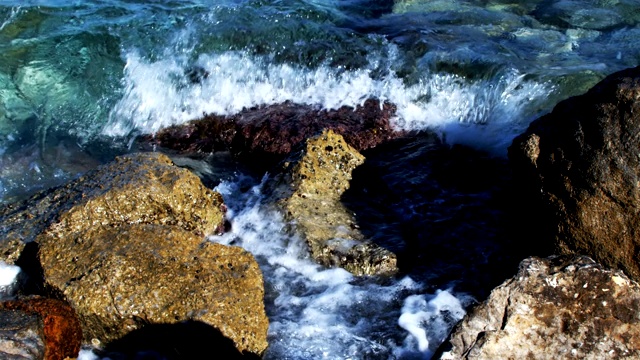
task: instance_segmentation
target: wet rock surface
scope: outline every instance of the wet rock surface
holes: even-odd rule
[[[25,360],[44,359],[45,348],[42,318],[36,314],[26,312],[18,310],[0,310],[0,358],[8,360]]]
[[[198,177],[187,170],[176,167],[167,156],[157,153],[141,153],[117,157],[114,162],[102,166],[63,186],[39,193],[26,200],[0,208],[0,237],[8,241],[18,240],[29,243],[45,230],[55,232],[59,229],[79,231],[93,226],[119,226],[123,224],[151,223],[176,226],[199,235],[211,234],[222,227],[224,212],[223,200],[221,196],[203,186]]]
[[[4,253],[9,260],[18,257],[16,262],[27,274],[29,286],[22,291],[67,299],[79,316],[85,342],[97,339],[103,343],[117,339],[130,331],[155,323],[174,323],[191,319],[200,321],[216,329],[233,342],[239,351],[260,354],[267,348],[266,335],[268,324],[264,309],[262,275],[253,256],[239,248],[209,243],[203,236],[222,231],[226,208],[220,195],[205,187],[197,176],[187,170],[175,166],[167,156],[155,153],[143,153],[122,156],[66,185],[35,195],[29,199],[0,209],[0,237],[7,249]]]
[[[260,354],[266,349],[266,334],[268,325],[263,302],[264,293],[262,275],[253,256],[240,248],[211,243],[183,229],[152,224],[136,224],[117,227],[100,226],[82,231],[55,232],[45,233],[37,239],[40,246],[40,257],[47,285],[61,292],[77,311],[85,328],[85,339],[96,338],[104,342],[116,339],[131,331],[152,323],[172,323],[189,319],[201,321],[218,329],[227,337],[233,340],[239,350]]]
[[[570,359],[637,358],[640,354],[640,286],[619,271],[607,270],[586,256],[576,257],[527,258],[521,264],[518,274],[494,290],[487,301],[477,307],[465,317],[455,330],[450,340],[452,350],[444,353],[441,359]]]
[[[148,136],[142,141],[149,141],[162,147],[188,153],[210,152],[228,149],[238,157],[250,160],[254,164],[261,164],[256,158],[268,162],[268,167],[280,160],[306,139],[317,135],[325,129],[331,129],[344,137],[347,143],[358,151],[373,147],[389,139],[397,137],[402,134],[391,129],[390,120],[395,114],[395,106],[389,103],[382,103],[378,100],[370,99],[355,108],[345,106],[334,110],[328,110],[308,105],[303,105],[287,102],[280,104],[247,109],[236,115],[228,117],[209,115],[202,119],[189,122],[183,125],[170,127],[159,131],[154,137]]]
[[[541,236],[555,239],[559,252],[586,254],[606,266],[622,269],[634,279],[640,279],[640,264],[637,259],[640,252],[640,165],[640,143],[638,139],[640,130],[640,67],[612,74],[585,94],[559,103],[551,113],[533,122],[525,133],[516,138],[509,150],[509,156],[513,166],[516,180],[528,197],[523,198],[523,202],[528,204],[536,215],[533,221],[537,224],[531,231],[543,230]]]
[[[397,270],[395,254],[366,240],[359,230],[354,217],[340,201],[340,197],[349,186],[353,169],[364,162],[364,157],[346,143],[343,137],[328,129],[320,135],[307,140],[301,149],[292,153],[282,165],[282,171],[273,178],[268,186],[271,199],[282,209],[286,219],[290,221],[295,231],[306,240],[313,258],[320,263],[327,266],[340,266],[357,275],[391,274]]]
[[[15,341],[25,347],[20,353],[24,353],[24,359],[63,360],[67,358],[73,358],[77,356],[82,342],[82,328],[73,308],[67,303],[59,300],[42,298],[30,298],[17,300],[7,301],[0,303],[0,323],[4,324],[0,332],[10,334],[12,329],[15,337]],[[8,350],[0,350],[0,352],[7,354]],[[20,336],[25,336],[22,340],[18,341]],[[3,356],[2,359],[12,358]]]

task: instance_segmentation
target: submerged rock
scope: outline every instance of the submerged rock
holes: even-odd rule
[[[584,95],[568,99],[558,104],[552,112],[533,122],[525,133],[516,138],[509,150],[509,156],[514,168],[514,174],[519,184],[530,197],[531,206],[536,203],[542,205],[537,212],[541,218],[536,227],[544,229],[556,242],[557,248],[563,253],[576,253],[589,255],[604,265],[621,269],[635,279],[640,279],[640,266],[638,255],[640,247],[640,152],[640,100],[640,67],[615,73],[609,76]]]
[[[390,120],[395,114],[396,107],[389,103],[382,103],[378,100],[370,99],[355,108],[346,106],[333,110],[328,110],[308,105],[303,105],[287,102],[280,104],[248,109],[236,115],[228,117],[209,115],[202,119],[160,130],[155,136],[146,138],[146,140],[165,148],[191,153],[206,152],[228,149],[236,155],[260,165],[260,160],[278,161],[306,139],[317,135],[324,129],[331,129],[344,137],[347,143],[359,151],[373,147],[386,140],[397,137],[400,133],[391,129]]]
[[[553,257],[548,259],[528,258],[522,262],[518,274],[494,290],[487,301],[477,307],[463,319],[450,338],[452,350],[443,354],[442,359],[569,359],[638,358],[640,354],[640,286],[618,271],[605,270],[588,257]]]
[[[134,224],[117,227],[99,226],[80,231],[47,232],[36,239],[41,246],[40,257],[47,285],[60,291],[79,313],[84,326],[86,339],[97,338],[103,342],[116,339],[133,330],[152,323],[170,323],[188,320],[199,320],[220,330],[222,334],[234,341],[239,350],[260,354],[267,348],[266,337],[268,325],[263,302],[264,293],[262,276],[257,263],[251,254],[240,248],[207,242],[203,238],[179,228],[150,224]]]
[[[30,355],[24,355],[15,359],[30,359],[63,360],[67,358],[75,358],[80,350],[82,338],[82,329],[75,313],[68,303],[59,300],[40,298],[31,298],[9,301],[0,303],[0,315],[3,319],[4,328],[0,329],[4,340],[8,334],[13,334],[16,342],[14,346],[19,344],[24,349],[19,352]],[[8,355],[9,350],[0,350],[0,354],[4,353],[2,359],[14,359]],[[30,334],[18,342],[19,334]]]
[[[295,230],[306,240],[313,258],[320,263],[327,266],[339,266],[357,275],[389,274],[397,271],[395,254],[364,239],[358,228],[353,214],[348,211],[340,201],[340,197],[349,186],[353,169],[364,162],[364,157],[346,143],[342,136],[328,129],[318,136],[308,139],[300,151],[293,152],[283,165],[282,172],[275,176],[269,186],[272,199],[282,210],[286,218],[292,223]]]

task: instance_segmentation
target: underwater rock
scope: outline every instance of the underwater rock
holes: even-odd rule
[[[29,334],[40,336],[31,340],[31,344],[36,345],[42,344],[43,350],[29,351],[33,356],[35,352],[43,353],[43,356],[26,357],[32,359],[38,358],[48,360],[63,360],[67,358],[75,358],[80,350],[82,339],[82,330],[78,319],[74,311],[68,303],[55,299],[35,298],[7,301],[0,303],[0,316],[14,318],[16,314],[23,314],[19,318],[28,319],[35,316],[38,320],[29,320]],[[0,332],[9,332],[10,326],[6,325]],[[23,331],[27,330],[22,326],[18,326]]]
[[[386,140],[397,137],[402,134],[391,129],[390,120],[395,114],[396,106],[389,103],[373,99],[369,99],[355,108],[344,106],[338,109],[328,110],[309,105],[304,105],[287,102],[281,104],[252,108],[230,117],[208,115],[202,119],[160,130],[156,135],[147,137],[143,140],[156,144],[162,147],[188,153],[207,152],[229,149],[233,154],[257,164],[266,159],[270,165],[279,161],[295,147],[309,137],[315,136],[325,129],[331,129],[344,137],[347,143],[359,151],[373,147]]]
[[[358,229],[354,216],[344,206],[340,201],[340,197],[349,186],[353,169],[364,162],[364,157],[348,144],[342,136],[331,130],[324,130],[321,135],[306,140],[300,150],[292,152],[283,165],[281,170],[268,185],[270,197],[281,209],[286,219],[292,223],[293,229],[306,240],[313,258],[318,262],[326,266],[339,266],[357,275],[389,274],[397,271],[395,254],[365,239]]]
[[[267,347],[266,339],[268,324],[263,302],[264,292],[262,275],[257,263],[251,254],[240,248],[212,243],[178,227],[153,224],[129,224],[116,227],[98,225],[78,231],[72,227],[64,231],[47,232],[36,239],[40,246],[39,255],[47,285],[59,291],[76,309],[83,324],[85,340],[98,339],[103,342],[114,340],[147,324],[172,323],[189,320],[198,320],[219,329],[222,334],[234,341],[238,350],[261,354]]]
[[[120,226],[126,224],[151,223],[175,226],[202,236],[213,233],[222,228],[225,209],[221,195],[203,186],[199,178],[187,170],[175,166],[167,156],[157,153],[140,153],[118,157],[112,162],[100,167],[65,185],[39,193],[23,201],[0,208],[0,239],[6,242],[17,239],[27,243],[32,241],[44,231],[55,232],[81,231],[93,226]]]
[[[640,66],[610,75],[584,95],[568,99],[558,104],[552,112],[532,122],[526,132],[515,139],[509,150],[509,155],[514,171],[514,177],[525,195],[523,202],[537,207],[533,213],[537,213],[536,228],[542,230],[542,236],[555,239],[557,249],[562,253],[586,254],[606,266],[621,269],[636,280],[640,279],[640,264],[637,259],[640,240],[640,153]]]
[[[442,355],[442,359],[570,359],[637,358],[640,353],[640,286],[619,271],[606,270],[587,256],[575,257],[527,258],[521,264],[518,274],[492,291],[489,299],[477,307],[462,320],[450,338],[452,349]]]

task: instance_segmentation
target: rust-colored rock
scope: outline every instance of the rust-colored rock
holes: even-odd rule
[[[287,220],[291,221],[294,229],[306,240],[313,258],[320,263],[327,266],[340,266],[357,275],[389,274],[397,271],[395,254],[366,240],[357,228],[355,218],[340,201],[341,195],[349,186],[353,169],[364,162],[364,157],[346,143],[342,136],[329,129],[318,136],[306,140],[301,150],[293,152],[283,165],[282,172],[275,176],[269,185],[271,198],[282,210]]]
[[[85,340],[96,338],[103,342],[116,339],[148,323],[173,323],[188,320],[198,320],[217,328],[227,337],[233,340],[239,350],[260,354],[267,348],[266,336],[268,325],[263,302],[264,293],[262,275],[253,256],[241,248],[211,243],[183,229],[155,224],[133,224],[114,227],[100,225],[77,231],[73,228],[56,229],[39,236],[36,241],[40,244],[40,257],[47,285],[59,291],[75,308],[83,324]]]
[[[344,137],[347,143],[359,151],[373,147],[386,140],[397,137],[400,133],[393,130],[390,125],[390,120],[395,114],[396,107],[389,103],[382,103],[378,100],[370,99],[355,108],[346,106],[333,110],[322,109],[316,106],[295,104],[288,102],[280,104],[247,109],[238,114],[228,117],[209,115],[202,119],[160,130],[155,136],[145,139],[163,147],[189,153],[204,152],[226,149],[237,155],[255,160],[256,156],[277,161],[306,139],[318,135],[323,129],[331,129]]]
[[[542,236],[555,239],[558,250],[563,253],[575,253],[589,255],[604,265],[623,270],[636,280],[640,279],[640,159],[640,66],[610,75],[584,95],[571,98],[559,103],[551,113],[533,122],[525,133],[516,138],[509,150],[509,156],[514,168],[514,175],[522,189],[521,193],[531,195],[523,200],[533,212],[537,212],[539,219],[534,218],[536,228],[547,230]]]
[[[528,258],[521,263],[518,274],[492,291],[489,299],[477,307],[463,319],[450,338],[452,350],[443,354],[442,359],[587,359],[640,358],[640,286],[619,271],[606,270],[589,258],[577,257]]]
[[[13,310],[18,310],[24,313],[38,315],[42,320],[42,332],[44,336],[44,360],[63,360],[67,358],[76,358],[79,352],[82,340],[82,330],[75,312],[70,305],[63,301],[53,299],[39,298],[26,299],[7,301],[0,303],[0,311]]]
[[[150,223],[176,226],[191,232],[202,235],[213,233],[223,225],[224,207],[221,195],[205,187],[197,176],[186,170],[175,166],[167,156],[157,153],[140,153],[118,157],[115,161],[100,167],[63,186],[37,194],[24,201],[6,206],[0,210],[0,239],[7,241],[20,240],[27,243],[46,230],[50,232],[60,231],[80,231],[89,227],[100,226],[119,226],[125,224]]]

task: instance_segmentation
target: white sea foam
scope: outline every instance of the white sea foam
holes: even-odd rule
[[[20,267],[13,265],[9,265],[5,263],[0,261],[0,287],[4,287],[9,286],[15,283],[17,277],[21,270]]]
[[[77,359],[78,360],[97,360],[101,359],[92,351],[87,349],[81,349],[79,353]]]
[[[124,82],[124,95],[111,112],[109,122],[104,131],[107,135],[123,136],[132,132],[153,133],[165,127],[201,117],[205,113],[225,115],[237,113],[246,107],[290,101],[333,109],[344,105],[355,106],[372,97],[390,101],[398,106],[397,115],[392,125],[399,130],[436,129],[446,133],[449,141],[484,141],[490,145],[506,135],[501,132],[517,123],[518,130],[527,125],[523,118],[540,99],[544,99],[552,89],[549,85],[527,80],[514,69],[492,79],[471,81],[456,75],[425,73],[417,84],[407,85],[392,72],[377,78],[372,75],[379,61],[373,58],[368,68],[350,71],[323,66],[314,69],[270,62],[268,58],[252,56],[242,52],[226,52],[222,54],[201,56],[195,64],[188,64],[181,56],[152,62],[143,58],[135,51],[127,52]],[[188,83],[184,74],[191,65],[208,72],[208,76],[197,83]],[[479,128],[482,134],[460,135],[471,128]]]
[[[460,300],[454,296],[448,291],[437,291],[435,296],[423,295],[413,295],[406,298],[402,310],[402,314],[398,320],[398,325],[410,333],[405,341],[405,347],[417,346],[418,350],[428,356],[433,349],[429,339],[437,339],[437,346],[448,337],[448,332],[452,327],[456,323],[463,318],[466,313]],[[397,353],[401,354],[407,351],[401,348]]]
[[[17,282],[18,276],[21,271],[20,267],[13,265],[9,265],[1,261],[0,262],[0,299],[1,299],[13,296],[17,286]]]
[[[285,230],[285,224],[279,213],[262,204],[261,186],[256,186],[240,197],[240,182],[222,182],[216,189],[224,196],[229,209],[228,216],[232,224],[232,230],[224,235],[210,238],[215,242],[241,246],[255,255],[264,274],[267,312],[270,319],[268,359],[340,359],[389,358],[396,354],[427,354],[434,349],[427,345],[438,346],[455,322],[451,319],[460,319],[461,303],[448,291],[439,292],[435,295],[422,295],[422,285],[408,277],[383,285],[376,283],[375,279],[359,279],[340,268],[328,269],[320,266],[310,260],[306,246],[299,238],[288,234]],[[424,329],[420,339],[425,346],[419,347],[416,342],[403,340],[404,335],[398,333],[396,327],[399,317],[403,321],[414,321],[415,326],[406,328],[410,337],[418,326]],[[423,307],[416,305],[410,308],[406,300],[403,308],[402,299],[409,295],[409,299],[429,299]],[[419,322],[420,312],[429,313],[429,322]],[[414,313],[412,320],[407,317],[410,312]]]

